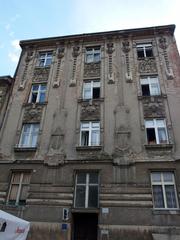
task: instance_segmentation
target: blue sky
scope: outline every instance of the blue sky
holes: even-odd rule
[[[0,23],[0,54],[1,58],[0,65],[0,76],[5,75],[13,75],[17,64],[20,52],[19,44],[19,40],[48,37],[58,36],[81,33],[104,31],[154,26],[170,24],[176,24],[175,35],[179,50],[180,48],[180,22],[179,18],[180,2],[179,0],[153,0],[149,1],[145,0],[29,0],[1,0]]]

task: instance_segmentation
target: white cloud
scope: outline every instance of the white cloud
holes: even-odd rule
[[[20,53],[20,49],[21,49],[19,45],[19,40],[17,39],[15,39],[11,41],[11,48],[12,48],[8,55],[8,56],[12,62],[17,63],[18,63]]]
[[[18,39],[15,39],[11,41],[11,46],[15,49],[13,50],[19,51],[20,50],[19,41]]]
[[[0,42],[0,49],[3,49],[4,47],[4,43]]]
[[[9,23],[5,25],[5,28],[8,32],[10,29],[11,25]]]
[[[14,52],[9,52],[8,56],[12,62],[17,63],[18,63],[19,55],[18,53]]]

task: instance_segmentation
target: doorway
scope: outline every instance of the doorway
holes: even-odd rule
[[[97,240],[97,234],[98,218],[98,214],[96,213],[74,213],[73,216],[73,239],[71,240]]]

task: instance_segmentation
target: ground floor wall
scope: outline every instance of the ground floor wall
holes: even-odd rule
[[[180,164],[177,162],[150,162],[136,163],[129,165],[114,165],[109,161],[105,162],[86,162],[80,163],[76,162],[64,164],[63,166],[48,166],[41,163],[0,163],[0,208],[3,210],[25,219],[31,222],[30,232],[28,236],[28,240],[48,239],[74,240],[75,224],[75,214],[85,214],[84,223],[90,214],[95,214],[97,217],[97,240],[121,239],[126,240],[152,240],[172,240],[180,239],[180,210],[176,209],[172,210],[168,209],[158,210],[153,208],[153,201],[150,177],[150,172],[155,170],[162,171],[175,171],[177,192],[179,199],[180,179]],[[75,178],[77,171],[97,171],[99,174],[99,190],[98,197],[99,206],[95,209],[78,209],[74,206]],[[11,173],[16,170],[31,170],[31,179],[29,185],[29,190],[25,206],[11,206],[7,204],[7,199],[11,178]],[[63,220],[63,209],[68,209],[69,213],[67,220]],[[84,221],[78,220],[79,223]]]

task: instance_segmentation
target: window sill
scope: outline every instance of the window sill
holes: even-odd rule
[[[163,98],[167,98],[167,95],[165,94],[162,94],[158,95],[152,95],[154,96],[150,95],[151,96],[138,95],[138,100],[147,99],[152,100],[150,99],[156,98],[154,99]]]
[[[89,65],[93,64],[92,65],[96,64],[100,64],[101,62],[101,60],[97,61],[89,62],[85,62],[85,64]]]
[[[180,215],[180,209],[153,209],[152,212],[152,214],[157,215],[170,215],[168,214],[173,215]]]
[[[23,147],[15,146],[14,149],[15,152],[35,152],[37,149],[37,147]]]
[[[155,60],[155,57],[153,56],[149,57],[139,57],[136,59],[141,60],[146,60],[150,59]]]
[[[99,213],[99,209],[97,208],[72,208],[71,211],[73,213]]]
[[[102,146],[100,145],[98,146],[76,146],[76,150],[79,151],[98,151],[102,149]]]
[[[78,103],[86,103],[93,104],[93,102],[103,102],[104,100],[104,98],[88,99],[79,98],[78,101]]]
[[[25,209],[26,205],[13,205],[6,203],[2,205],[0,205],[1,209],[2,210],[6,211],[7,210],[11,210],[9,211],[14,210],[18,210],[16,209],[21,210]]]
[[[146,149],[151,149],[149,150],[153,149],[155,150],[158,149],[156,150],[163,149],[172,149],[173,148],[173,144],[146,144],[144,145]]]
[[[45,66],[35,66],[35,69],[50,69],[50,66],[52,65],[49,65]]]
[[[23,106],[32,106],[32,107],[36,106],[40,106],[47,105],[48,102],[46,101],[44,102],[30,103],[24,103]]]

